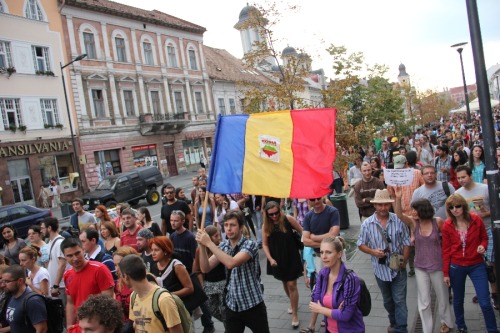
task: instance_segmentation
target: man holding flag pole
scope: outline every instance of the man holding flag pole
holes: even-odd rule
[[[336,151],[335,138],[336,109],[310,109],[306,110],[288,110],[262,113],[219,116],[217,125],[209,178],[208,191],[212,193],[245,193],[249,195],[261,195],[282,198],[290,197],[299,198],[319,198],[330,193],[329,185],[334,181],[332,174]],[[228,238],[217,247],[203,229],[198,231],[196,239],[200,246],[200,268],[203,273],[208,272],[221,263],[226,267],[226,284],[224,297],[226,304],[226,331],[233,333],[244,332],[246,326],[254,332],[263,333],[269,332],[267,313],[261,290],[258,246],[256,242],[243,236],[244,216],[242,212],[229,210],[224,217],[224,229]],[[205,209],[200,226],[204,225]],[[214,255],[208,258],[207,249]],[[203,205],[207,205],[208,192]]]

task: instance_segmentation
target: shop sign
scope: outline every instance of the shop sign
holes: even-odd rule
[[[41,143],[21,144],[5,146],[0,148],[0,157],[2,158],[6,157],[21,156],[36,154],[66,151],[70,148],[69,147],[68,142],[64,141],[55,141],[57,142]]]

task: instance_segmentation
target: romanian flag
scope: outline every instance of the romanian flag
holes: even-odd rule
[[[336,152],[335,133],[336,109],[308,109],[306,110],[289,110],[263,113],[222,116],[218,118],[209,177],[208,191],[215,193],[240,193],[270,196],[280,198],[316,198],[330,193],[329,187],[333,180],[332,170]]]

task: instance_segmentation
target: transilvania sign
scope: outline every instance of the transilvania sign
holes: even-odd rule
[[[7,146],[0,147],[0,156],[1,158],[5,157],[22,156],[35,154],[57,152],[66,151],[70,148],[68,142],[64,141],[55,141],[57,142],[39,143],[19,144],[15,144]]]

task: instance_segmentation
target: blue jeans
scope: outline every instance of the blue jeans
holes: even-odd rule
[[[408,312],[406,303],[407,289],[407,277],[406,270],[401,270],[391,282],[380,280],[377,276],[376,279],[377,283],[381,291],[383,298],[384,306],[388,313],[390,324],[394,328],[394,332],[401,333],[407,333],[407,322]]]
[[[494,311],[490,300],[489,285],[487,275],[486,267],[484,263],[480,263],[472,266],[460,266],[455,264],[451,264],[449,273],[451,286],[453,291],[453,306],[456,319],[455,321],[458,329],[467,328],[464,319],[464,297],[466,277],[469,276],[474,286],[483,315],[488,333],[498,333]]]

